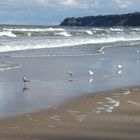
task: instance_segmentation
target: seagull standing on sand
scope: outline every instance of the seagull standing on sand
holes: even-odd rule
[[[69,78],[70,77],[72,78],[76,76],[76,74],[70,71],[68,71]]]
[[[26,87],[26,83],[29,82],[31,82],[25,77],[23,77],[22,80],[24,82],[24,86],[22,90],[24,91],[22,92],[24,92],[30,88],[28,88]]]
[[[92,83],[93,81],[94,76],[94,72],[90,70],[89,69],[90,80],[89,78],[89,83]]]
[[[117,64],[117,68],[121,69],[123,66],[119,64],[118,66]]]
[[[22,79],[24,83],[31,82],[25,77],[22,78]]]
[[[94,76],[94,72],[90,70],[89,73],[89,75],[93,77]]]
[[[70,71],[68,71],[69,79],[69,80],[71,83],[74,79],[76,75],[76,74]]]
[[[117,71],[118,76],[119,75],[123,73],[123,71],[119,69],[122,69],[123,67],[123,66],[119,64],[120,65],[117,65],[118,70]]]

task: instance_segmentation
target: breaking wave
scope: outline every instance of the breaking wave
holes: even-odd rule
[[[5,28],[2,30],[7,31],[12,31],[25,32],[41,32],[52,31],[50,32],[57,31],[65,31],[65,29],[61,28],[42,28],[44,29],[38,28]]]
[[[123,29],[119,28],[110,28],[110,30],[115,31],[123,31]]]
[[[57,35],[69,37],[72,35],[64,31],[63,32],[57,33],[54,34]]]
[[[15,37],[17,36],[10,31],[2,31],[1,33],[0,31],[0,36]]]
[[[136,34],[140,34],[140,29],[138,28],[105,28],[61,28],[57,27],[39,28],[29,28],[22,27],[24,28],[19,28],[15,27],[17,28],[3,28],[1,32],[0,31],[0,36],[17,37],[37,37],[35,36],[42,37],[49,37],[62,36],[66,37],[77,36],[90,36],[94,37],[105,36],[111,35],[110,36],[118,34],[121,35]]]
[[[66,29],[60,28],[3,28],[3,32],[1,33],[3,33],[10,37],[14,37],[18,36],[22,37],[21,36],[26,37],[41,36],[39,37],[44,36],[51,36],[49,37],[54,36],[61,36],[68,37],[72,35],[65,30]],[[9,33],[9,34],[5,34],[7,33]]]
[[[23,50],[33,49],[50,48],[57,48],[61,47],[76,46],[80,45],[95,44],[109,43],[113,42],[122,41],[133,41],[140,40],[140,38],[131,38],[117,37],[119,38],[113,37],[115,38],[111,37],[113,38],[100,38],[96,39],[90,38],[74,38],[62,39],[56,38],[52,39],[36,40],[20,41],[20,43],[15,41],[16,42],[8,43],[8,41],[5,45],[5,43],[2,44],[1,42],[0,47],[0,52],[2,52],[16,51]]]
[[[62,27],[60,28],[59,26],[55,27],[43,27],[25,26],[21,27],[17,26],[8,26],[4,27],[0,27],[0,52],[4,52],[15,51],[32,49],[51,48],[73,46],[91,44],[97,44],[116,42],[121,41],[125,41],[140,40],[140,28],[122,28],[117,27],[109,28],[101,28],[81,27]]]
[[[90,35],[94,34],[93,33],[92,31],[88,30],[85,32]]]

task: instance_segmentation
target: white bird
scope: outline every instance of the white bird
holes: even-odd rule
[[[123,67],[123,66],[119,64],[118,66],[117,64],[117,68],[119,68],[119,69]]]
[[[90,70],[89,72],[90,76],[94,76],[94,72]]]
[[[104,47],[100,48],[102,49],[97,50],[98,53],[105,54],[104,50],[103,52]]]
[[[76,74],[70,71],[68,71],[68,75],[71,77],[75,77],[76,75]]]
[[[24,83],[29,82],[31,82],[25,77],[22,78],[22,79]]]

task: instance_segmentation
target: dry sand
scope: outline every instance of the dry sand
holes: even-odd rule
[[[6,119],[0,120],[0,140],[77,140],[75,139],[82,140],[140,140],[140,118],[139,120],[140,114],[140,88],[133,88],[131,89],[126,89],[105,93],[99,93],[87,96],[81,97],[77,99],[73,100],[66,104],[58,107],[59,108],[54,108],[47,111],[43,110],[39,112],[33,113]]]

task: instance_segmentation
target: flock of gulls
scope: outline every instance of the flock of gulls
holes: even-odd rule
[[[77,75],[73,72],[69,71],[68,72],[69,77],[75,77]],[[89,73],[89,75],[93,77],[94,76],[94,72],[90,70]]]
[[[76,75],[74,72],[70,71],[68,71],[69,79],[69,81],[72,81],[74,77],[75,79]],[[26,86],[26,83],[31,82],[30,80],[25,77],[23,77],[22,80],[25,86]],[[92,79],[94,76],[94,72],[90,70],[89,73],[89,74],[91,77]]]
[[[72,72],[73,71],[68,71],[69,79],[69,81],[73,81],[73,77],[74,79],[76,77],[76,73]],[[95,74],[93,71],[90,70],[88,71],[90,78],[89,82],[92,82],[94,78]],[[117,66],[117,74],[122,74],[122,70],[123,66],[120,64],[118,65]]]
[[[69,81],[74,81],[72,80],[76,77],[76,73],[72,72],[73,71],[68,71],[69,79]],[[88,71],[90,77],[90,81],[88,82],[92,82],[93,79],[95,74],[95,73],[91,70]],[[118,66],[117,64],[117,70],[118,68],[117,72],[118,74],[122,74],[122,70],[120,70],[124,67],[123,66],[119,64]],[[22,80],[25,86],[26,86],[26,83],[31,82],[30,80],[25,77],[23,77]]]
[[[76,76],[76,73],[72,72],[73,71],[68,71],[69,79],[69,81],[73,81]],[[92,70],[90,70],[88,71],[90,78],[89,82],[92,82],[94,78],[95,74]],[[121,74],[124,72],[122,71],[123,65],[119,64],[118,64],[117,67],[117,74]],[[25,84],[32,81],[29,80],[25,77],[23,77],[22,80],[24,84],[25,87],[27,85]],[[102,46],[100,50],[97,50],[101,53],[103,53],[104,46],[103,48]],[[140,51],[138,50],[135,51],[138,53],[140,53]],[[136,61],[139,63],[139,60]]]
[[[70,82],[73,81],[76,76],[76,73],[72,72],[73,71],[68,71],[69,79]],[[93,71],[89,70],[88,72],[90,76],[90,80],[88,81],[92,82],[95,74]]]

